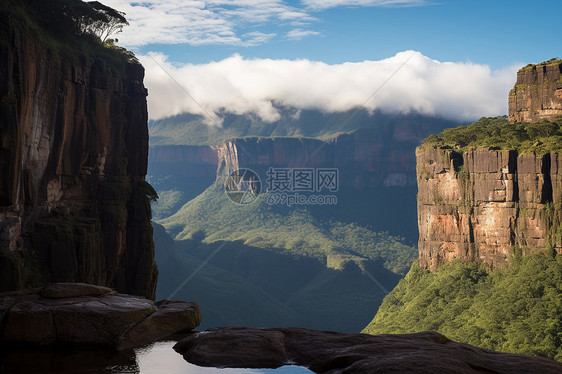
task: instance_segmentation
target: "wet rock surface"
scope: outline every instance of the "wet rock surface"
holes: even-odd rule
[[[261,368],[276,368],[290,363],[307,367],[316,373],[446,373],[466,374],[487,373],[562,373],[562,364],[543,358],[522,355],[501,353],[477,348],[469,345],[451,341],[442,335],[433,332],[399,335],[382,335],[350,334],[312,330],[300,328],[285,328],[263,329],[234,327],[209,330],[189,336],[176,344],[173,348],[189,362],[201,366]]]
[[[28,343],[32,344],[77,343],[106,345],[122,348],[126,347],[141,346],[176,333],[191,330],[199,325],[201,317],[197,303],[192,303],[166,300],[156,303],[144,298],[116,293],[110,289],[82,284],[49,284],[40,290],[26,291],[0,295],[0,335],[2,343]],[[44,297],[52,293],[57,297]]]

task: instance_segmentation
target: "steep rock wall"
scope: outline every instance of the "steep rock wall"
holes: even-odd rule
[[[258,169],[271,167],[296,168],[313,168],[326,167],[339,169],[341,185],[358,189],[377,187],[416,186],[414,149],[428,129],[416,128],[414,124],[398,124],[393,126],[375,128],[361,129],[350,134],[343,134],[332,140],[326,141],[309,138],[245,138],[229,140],[217,147],[219,167],[218,176],[224,176],[241,167],[245,167]]]
[[[562,156],[557,154],[538,156],[531,154],[518,155],[516,151],[499,151],[480,147],[461,154],[451,149],[427,148],[420,147],[416,150],[418,189],[419,264],[432,271],[439,266],[456,258],[466,261],[476,260],[485,263],[492,269],[503,266],[512,255],[546,250],[562,252]]]
[[[509,103],[509,120],[512,122],[538,122],[562,115],[562,60],[554,60],[535,65],[529,65],[519,70],[517,74],[517,80],[515,86],[509,93],[508,101]]]
[[[39,37],[38,33],[17,20],[12,13],[0,12],[0,160],[0,291],[36,286],[48,281],[84,282],[113,287],[120,292],[154,297],[157,274],[154,259],[148,193],[150,188],[144,180],[147,166],[148,146],[146,91],[143,85],[144,70],[140,64],[129,60],[118,67],[98,55],[95,50],[90,54],[78,53],[63,57]],[[124,59],[116,54],[113,59]]]

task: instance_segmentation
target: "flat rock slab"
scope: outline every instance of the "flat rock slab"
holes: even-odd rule
[[[317,373],[450,373],[460,374],[493,373],[498,374],[532,373],[562,374],[562,364],[545,358],[514,354],[501,353],[474,347],[470,345],[454,342],[435,332],[424,332],[415,334],[393,335],[381,335],[351,334],[295,328],[258,329],[241,327],[213,329],[191,335],[177,343],[173,348],[189,362],[201,366],[248,368],[274,368],[289,364],[304,366]]]
[[[109,294],[116,294],[116,292],[110,288],[82,283],[52,283],[44,286],[40,291],[40,295],[45,298],[68,298],[82,296],[101,296]]]
[[[144,345],[173,334],[190,330],[198,326],[201,319],[198,305],[194,303],[167,301],[156,303],[141,297],[119,294],[109,288],[79,284],[64,283],[48,285],[42,289],[32,292],[12,293],[8,295],[0,295],[0,341],[10,343],[50,344],[55,343],[82,343],[107,345],[121,348]]]

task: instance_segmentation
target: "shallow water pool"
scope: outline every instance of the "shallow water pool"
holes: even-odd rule
[[[206,368],[187,363],[180,354],[176,353],[172,348],[176,341],[161,341],[142,348],[118,351],[96,347],[65,346],[32,348],[26,347],[2,347],[0,351],[0,373],[13,374],[19,373],[50,374],[68,374],[72,373],[103,374],[257,374],[309,374],[313,372],[303,367],[295,366],[286,366],[275,369],[248,369]]]

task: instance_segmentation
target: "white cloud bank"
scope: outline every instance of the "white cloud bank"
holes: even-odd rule
[[[215,116],[222,111],[240,114],[253,113],[266,122],[277,121],[280,117],[275,105],[304,109],[317,109],[328,112],[346,111],[358,106],[363,106],[369,110],[379,109],[394,112],[406,112],[413,111],[450,118],[471,120],[483,116],[493,116],[507,114],[507,93],[514,83],[519,65],[493,71],[486,65],[457,62],[439,62],[414,51],[404,51],[384,60],[337,64],[332,65],[321,62],[303,60],[245,59],[238,54],[221,61],[202,64],[172,64],[161,53],[139,57],[146,68],[145,84],[149,91],[149,115],[153,120],[186,112],[203,115],[216,123]]]

